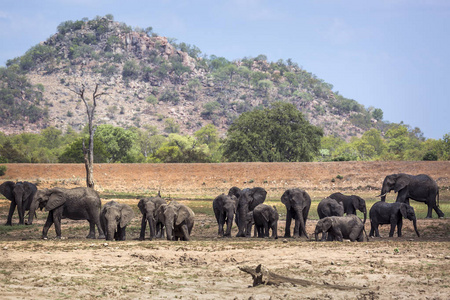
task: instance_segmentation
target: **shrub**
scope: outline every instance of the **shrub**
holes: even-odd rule
[[[0,176],[1,176],[5,175],[7,168],[7,167],[3,165],[1,166],[0,167]]]

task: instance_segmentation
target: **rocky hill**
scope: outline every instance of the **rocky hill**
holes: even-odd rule
[[[65,130],[69,124],[74,130],[80,130],[86,123],[85,105],[73,91],[82,84],[91,89],[97,84],[107,95],[101,97],[97,104],[96,113],[96,124],[110,124],[123,127],[153,125],[163,132],[177,131],[191,134],[206,124],[213,123],[223,135],[236,117],[243,112],[265,107],[276,101],[292,102],[312,124],[322,127],[326,135],[336,135],[348,139],[373,127],[382,128],[382,110],[365,108],[354,100],[348,99],[332,91],[332,86],[303,69],[290,60],[269,63],[264,55],[230,62],[223,58],[202,56],[198,48],[184,43],[179,44],[152,32],[151,28],[134,30],[125,24],[117,22],[110,16],[91,20],[67,21],[58,26],[58,32],[45,41],[33,47],[22,56],[7,62],[7,68],[3,68],[0,83],[2,91],[11,87],[6,74],[13,72],[23,75],[32,85],[26,89],[35,91],[26,97],[20,87],[15,87],[13,106],[22,107],[26,102],[31,108],[13,117],[7,113],[11,105],[0,107],[3,119],[0,123],[0,128],[4,133],[37,132],[50,125]],[[34,117],[25,116],[29,111],[33,112]],[[6,97],[0,96],[0,102],[5,102]]]

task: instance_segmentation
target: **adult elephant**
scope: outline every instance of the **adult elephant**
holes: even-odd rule
[[[277,231],[277,226],[279,218],[279,215],[275,206],[270,206],[265,204],[257,205],[253,211],[253,217],[258,237],[260,238],[269,237],[269,230],[272,230],[272,238],[276,239],[278,238]]]
[[[157,219],[164,223],[166,230],[166,234],[167,240],[179,240],[189,241],[191,232],[194,225],[195,214],[190,208],[185,205],[177,203],[176,201],[173,201],[168,204],[163,204],[158,208],[157,213]]]
[[[48,189],[38,190],[35,197],[41,211],[44,207],[49,213],[46,222],[43,227],[42,238],[47,240],[47,234],[49,229],[54,222],[55,226],[56,236],[59,240],[61,237],[61,219],[66,218],[77,220],[86,220],[89,222],[90,228],[87,238],[95,238],[95,227],[96,225],[99,233],[98,238],[103,240],[105,236],[100,223],[100,217],[101,201],[97,192],[91,188],[81,187],[70,189],[55,187],[56,188]]]
[[[309,211],[311,204],[311,199],[308,193],[304,190],[297,188],[289,189],[285,191],[281,198],[281,202],[286,206],[287,213],[286,216],[285,237],[291,237],[290,228],[292,219],[296,220],[295,221],[294,230],[294,237],[298,237],[303,236],[309,238],[306,232],[306,223]]]
[[[160,222],[157,222],[156,217],[156,212],[162,204],[167,204],[166,200],[162,199],[162,198],[158,196],[156,197],[152,197],[140,199],[138,206],[142,215],[141,224],[141,228],[139,240],[145,240],[145,231],[148,223],[150,231],[150,240],[156,237],[160,238],[165,236],[163,230],[164,224]]]
[[[400,202],[409,204],[409,198],[417,201],[426,203],[428,210],[426,218],[432,218],[432,209],[435,210],[439,218],[442,218],[446,215],[438,208],[439,194],[439,188],[436,182],[429,176],[425,174],[413,175],[401,173],[397,174],[392,174],[385,177],[379,197],[381,197],[381,201],[385,201],[386,197],[386,194],[393,190],[397,195],[396,202]]]
[[[233,221],[234,216],[236,212],[237,206],[237,198],[233,195],[229,196],[229,195],[222,194],[218,196],[213,200],[213,209],[218,225],[218,235],[224,237],[231,237],[231,232]],[[224,233],[224,226],[226,223],[226,229]]]
[[[331,216],[343,216],[344,214],[344,207],[342,203],[340,203],[334,199],[333,199],[329,197],[323,199],[318,203],[317,210],[319,218],[320,219]]]
[[[237,237],[243,237],[250,236],[250,232],[247,232],[246,228],[248,224],[247,220],[247,216],[250,211],[253,211],[256,206],[264,202],[266,198],[267,194],[266,190],[260,187],[248,188],[241,190],[236,187],[232,187],[229,191],[228,195],[235,195],[238,199],[237,211],[236,218],[236,222],[238,226],[238,230]]]
[[[405,203],[398,202],[392,203],[387,203],[383,201],[379,201],[374,204],[370,209],[369,213],[371,224],[370,236],[373,236],[375,234],[376,237],[380,237],[378,229],[378,226],[384,224],[390,224],[391,226],[389,234],[389,237],[393,237],[396,226],[397,228],[398,237],[401,237],[402,222],[403,218],[410,219],[413,223],[414,229],[418,237],[420,237],[420,235],[417,228],[416,219],[414,208],[409,205]]]
[[[37,189],[35,185],[29,182],[20,182],[6,181],[0,185],[0,193],[4,195],[11,202],[6,224],[4,225],[12,225],[12,217],[14,212],[17,205],[17,209],[19,218],[19,225],[24,225],[25,211],[29,211],[29,215],[28,220],[25,224],[30,226],[32,224],[35,213],[37,206],[37,202],[33,200],[36,193]]]
[[[131,221],[134,217],[134,213],[132,209],[129,205],[123,203],[119,203],[115,201],[110,201],[105,204],[101,210],[100,217],[100,221],[103,232],[105,233],[106,239],[111,241],[113,240],[122,241],[126,240],[126,227]]]
[[[334,199],[338,202],[343,204],[344,209],[344,213],[347,215],[356,215],[356,210],[358,210],[362,212],[364,217],[363,222],[365,225],[367,214],[366,204],[365,200],[360,197],[356,195],[345,195],[339,192],[337,193],[333,193],[328,197]]]
[[[326,235],[327,233],[331,240],[343,241],[343,239],[349,239],[353,242],[356,241],[360,242],[364,241],[363,230],[364,232],[364,225],[360,218],[355,215],[349,215],[347,216],[336,216],[326,217],[318,221],[316,225],[315,232],[315,240],[318,241],[318,234],[322,231],[322,240],[324,240],[325,233]]]

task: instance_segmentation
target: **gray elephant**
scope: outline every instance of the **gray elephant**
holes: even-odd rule
[[[185,205],[177,203],[176,201],[173,201],[168,204],[163,204],[158,208],[157,213],[157,220],[163,223],[166,229],[166,236],[167,240],[179,240],[189,241],[192,229],[194,225],[195,214],[190,208]]]
[[[229,195],[222,194],[218,196],[213,200],[213,209],[218,225],[218,236],[229,237],[231,236],[231,232],[233,221],[234,216],[236,212],[237,206],[237,198],[233,195],[229,196]],[[224,226],[226,223],[226,229],[224,233]]]
[[[267,194],[264,188],[258,187],[251,188],[247,188],[242,190],[236,187],[232,187],[229,191],[228,195],[235,195],[238,199],[237,211],[236,218],[236,222],[238,226],[238,230],[237,237],[245,237],[250,235],[250,232],[246,232],[246,219],[248,212],[253,211],[254,208],[265,201]]]
[[[31,225],[37,208],[37,202],[33,200],[36,193],[37,189],[35,185],[29,182],[18,182],[6,181],[0,185],[0,193],[4,195],[11,202],[6,224],[4,225],[12,225],[12,217],[14,212],[17,205],[17,209],[19,218],[19,224],[23,225],[26,211],[29,211],[29,215],[28,220],[25,224],[27,225]]]
[[[365,200],[360,197],[356,195],[342,195],[344,194],[337,192],[339,193],[333,193],[328,197],[334,199],[338,202],[343,204],[344,209],[344,213],[347,215],[356,215],[356,210],[358,210],[362,212],[364,216],[363,223],[365,224],[367,216],[367,213],[366,204]]]
[[[285,237],[291,237],[290,228],[292,219],[296,220],[295,221],[294,230],[294,237],[306,236],[308,238],[306,231],[306,223],[309,211],[311,204],[311,199],[308,193],[304,190],[297,188],[289,189],[285,191],[281,198],[281,201],[286,207],[287,212],[286,217]]]
[[[364,229],[364,225],[360,218],[355,215],[348,215],[346,216],[336,216],[326,217],[318,221],[316,225],[315,232],[315,240],[318,241],[318,233],[323,232],[322,239],[323,241],[326,232],[331,239],[332,240],[343,241],[343,239],[349,239],[353,242],[356,241],[360,242],[364,241],[364,237],[363,233]]]
[[[138,206],[142,214],[141,227],[140,235],[139,240],[145,240],[145,231],[148,223],[150,231],[150,240],[156,237],[159,238],[164,238],[164,233],[163,229],[165,224],[156,221],[156,212],[162,204],[167,204],[166,200],[162,199],[162,198],[158,196],[156,197],[152,197],[140,199]]]
[[[397,228],[398,238],[403,234],[401,233],[403,218],[410,219],[413,223],[414,229],[418,237],[420,237],[417,227],[416,218],[414,208],[407,204],[398,202],[392,203],[387,203],[383,201],[379,201],[374,204],[370,209],[369,213],[371,224],[370,236],[373,236],[375,234],[376,237],[380,237],[378,229],[378,226],[384,224],[390,224],[391,226],[389,234],[389,237],[393,237],[396,226]]]
[[[396,202],[400,202],[409,204],[409,198],[419,202],[423,202],[428,206],[428,210],[426,218],[432,218],[432,209],[435,210],[439,218],[442,218],[446,215],[438,208],[439,198],[439,188],[436,182],[430,177],[424,174],[414,175],[410,175],[402,173],[385,176],[383,183],[380,196],[382,201],[385,201],[386,195],[388,193],[392,190],[397,194]]]
[[[344,207],[342,203],[340,203],[334,199],[328,197],[321,200],[318,205],[317,208],[318,215],[320,219],[331,216],[343,216],[344,214]]]
[[[119,203],[115,201],[110,201],[105,204],[101,210],[100,217],[100,221],[102,229],[106,236],[106,240],[111,240],[122,241],[126,240],[126,228],[127,226],[135,216],[132,208],[128,205],[123,203]]]
[[[272,230],[272,238],[276,239],[278,238],[277,231],[278,226],[279,215],[275,206],[270,206],[266,204],[257,205],[253,211],[253,217],[258,236],[260,238],[269,237],[269,229]]]
[[[49,212],[42,234],[42,239],[47,239],[47,234],[50,227],[54,223],[57,238],[61,238],[61,219],[66,218],[77,220],[88,220],[90,228],[87,238],[95,238],[95,227],[96,225],[99,233],[98,239],[104,239],[105,237],[100,222],[100,217],[101,201],[97,192],[90,188],[80,187],[71,189],[57,188],[38,190],[34,197],[38,203],[41,210],[44,208]]]

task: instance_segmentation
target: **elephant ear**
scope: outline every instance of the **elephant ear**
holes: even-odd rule
[[[123,204],[121,210],[120,227],[122,228],[129,224],[134,217],[134,212],[130,206],[125,204]]]
[[[360,206],[358,197],[354,196],[352,198],[352,204],[356,212],[356,210],[359,210],[359,206]]]
[[[179,207],[178,212],[175,223],[175,225],[179,226],[182,222],[189,218],[190,214],[190,213],[187,207],[183,205]]]
[[[50,211],[62,205],[66,202],[66,198],[62,192],[61,191],[57,191],[51,190],[48,192],[51,193],[49,197],[49,199],[46,205],[45,204],[45,209],[48,211]]]
[[[281,202],[285,205],[287,210],[289,210],[291,207],[290,201],[291,195],[291,190],[286,190],[282,196],[281,198]]]
[[[143,198],[144,199],[140,199],[140,201],[138,203],[138,207],[139,209],[142,214],[145,214],[144,208],[145,206],[145,199]]]
[[[407,204],[403,203],[402,203],[400,207],[400,212],[405,220],[407,217]]]
[[[333,223],[333,222],[332,218],[327,217],[323,219],[323,231],[328,231],[331,227]]]
[[[15,184],[14,182],[10,181],[6,181],[0,185],[0,193],[4,195],[8,200],[13,201],[14,199],[13,191]]]
[[[395,193],[397,193],[401,190],[405,188],[409,183],[409,178],[407,176],[403,175],[399,175],[395,183],[394,188]]]

